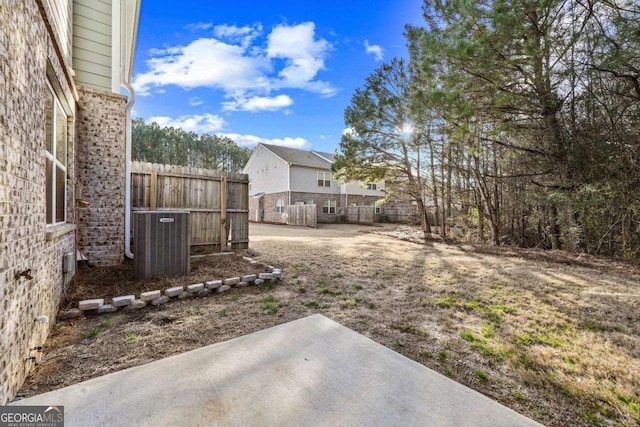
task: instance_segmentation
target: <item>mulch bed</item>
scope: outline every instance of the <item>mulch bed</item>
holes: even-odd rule
[[[177,277],[158,277],[143,279],[134,278],[133,261],[129,259],[120,265],[111,267],[96,267],[80,264],[78,270],[71,283],[60,307],[61,311],[77,307],[77,303],[82,300],[96,298],[110,298],[125,295],[138,295],[142,292],[165,289],[176,286],[184,286],[195,283],[201,283],[205,281],[222,279],[244,275],[266,272],[266,265],[260,263],[252,264],[242,258],[251,255],[250,251],[228,255],[208,255],[191,260],[191,271],[189,275]]]

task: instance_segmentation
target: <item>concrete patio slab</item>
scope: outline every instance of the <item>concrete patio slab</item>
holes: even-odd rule
[[[15,402],[11,405],[64,405],[66,426],[202,426],[206,425],[247,426],[472,426],[512,427],[541,425],[508,408],[377,343],[320,315],[314,315],[249,335],[97,378],[62,389]]]

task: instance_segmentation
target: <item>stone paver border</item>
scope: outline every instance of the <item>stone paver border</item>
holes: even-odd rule
[[[277,281],[282,279],[282,270],[271,266],[267,266],[267,273],[263,273],[232,277],[219,280],[210,280],[199,283],[195,283],[184,286],[177,286],[161,290],[143,292],[137,297],[133,295],[115,296],[106,300],[112,303],[105,304],[105,298],[83,300],[78,303],[78,307],[59,313],[58,320],[66,320],[79,318],[85,315],[114,313],[121,309],[134,310],[145,307],[149,304],[157,306],[174,301],[197,296],[202,297],[212,293],[223,293],[235,287],[241,287],[251,285],[260,285],[268,281]],[[252,264],[258,263],[254,259],[247,257],[242,258]]]

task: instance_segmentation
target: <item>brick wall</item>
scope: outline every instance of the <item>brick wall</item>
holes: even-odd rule
[[[78,221],[78,242],[80,251],[87,257],[90,264],[103,266],[120,264],[124,257],[124,202],[125,180],[125,153],[126,97],[87,88],[80,87],[76,121],[77,133],[77,198],[85,203],[79,204],[77,209]]]
[[[278,193],[265,194],[263,197],[264,217],[264,222],[277,223],[284,223],[284,215],[276,213],[276,207],[278,199],[283,199],[286,207],[288,203],[288,192],[282,192]]]
[[[309,193],[305,192],[292,192],[291,199],[291,204],[295,204],[300,202],[305,203],[310,200],[313,200],[317,207],[318,223],[334,223],[342,221],[343,207],[343,196],[336,194]],[[323,202],[326,200],[336,200],[336,214],[323,214]]]
[[[40,353],[31,349],[43,344],[54,322],[59,302],[73,274],[62,272],[62,255],[74,250],[74,224],[69,224],[53,227],[46,227],[45,170],[45,107],[46,81],[50,81],[61,101],[69,108],[67,168],[67,214],[69,223],[73,220],[74,140],[73,113],[75,106],[75,90],[70,82],[69,72],[70,68],[58,54],[60,50],[44,22],[49,11],[43,3],[33,0],[5,0],[0,8],[0,406],[13,397],[34,365],[30,357],[40,358]],[[48,324],[34,322],[35,317],[47,314],[51,320]],[[30,270],[30,277],[16,278],[16,274]]]

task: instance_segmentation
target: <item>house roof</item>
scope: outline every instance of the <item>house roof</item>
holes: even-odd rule
[[[331,167],[333,155],[329,153],[314,151],[309,151],[285,147],[266,144],[260,144],[277,156],[286,162],[291,165],[323,169],[329,170]]]
[[[320,156],[324,158],[331,163],[333,163],[334,155],[335,154],[330,153],[317,151],[313,150],[312,152],[315,154]]]

